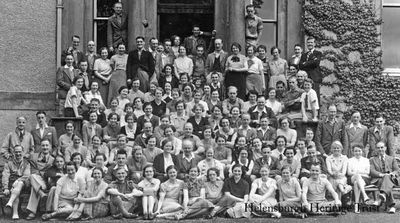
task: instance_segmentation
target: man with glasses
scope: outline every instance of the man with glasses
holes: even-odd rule
[[[262,19],[259,17],[255,15],[255,9],[254,5],[248,5],[247,4],[246,9],[247,14],[245,18],[245,34],[246,44],[249,45],[257,46],[260,39],[262,35],[263,25]]]
[[[400,179],[399,174],[399,167],[396,159],[393,157],[386,154],[386,147],[384,142],[378,142],[376,145],[377,152],[377,156],[370,158],[370,169],[371,183],[377,186],[380,192],[379,196],[380,200],[380,206],[383,202],[389,209],[388,213],[394,214],[396,210],[395,207],[394,198],[392,192],[394,186],[399,186]]]

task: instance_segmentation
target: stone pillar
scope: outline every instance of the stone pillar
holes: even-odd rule
[[[242,53],[244,53],[245,39],[245,24],[244,20],[245,12],[245,1],[239,0],[215,0],[215,27],[217,31],[217,36],[223,39],[225,48],[226,51],[230,52],[230,45],[234,42],[238,42],[242,47]]]
[[[147,44],[149,37],[156,37],[157,33],[157,0],[136,0],[132,1],[128,1],[128,5],[127,10],[129,16],[128,19],[128,42],[129,50],[135,49],[136,43],[135,38],[138,36],[142,36],[146,37],[146,44]],[[143,24],[143,20],[147,20],[148,26],[145,28]]]

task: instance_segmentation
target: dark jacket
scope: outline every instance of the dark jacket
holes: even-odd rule
[[[109,17],[107,25],[107,46],[110,47],[117,48],[119,43],[127,44],[127,36],[128,22],[128,18],[126,14],[122,13],[121,23],[119,23],[116,15],[115,14],[110,17]]]
[[[143,50],[141,54],[140,61],[139,58],[138,51],[137,49],[130,52],[129,52],[128,56],[127,65],[127,78],[129,79],[133,79],[137,77],[137,73],[139,68],[147,72],[150,78],[150,80],[153,74],[154,74],[155,68],[155,64],[153,56],[150,52]]]
[[[321,83],[323,78],[322,75],[320,68],[320,62],[322,58],[322,54],[321,52],[314,49],[312,53],[307,52],[302,54],[299,64],[299,69],[307,72],[309,78],[311,78],[314,82],[319,83]]]

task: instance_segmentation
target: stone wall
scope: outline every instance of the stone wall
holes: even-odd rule
[[[0,142],[2,141],[6,133],[15,127],[15,117],[19,115],[24,115],[30,117],[28,123],[34,123],[35,120],[34,115],[37,110],[54,110],[55,101],[56,59],[56,0],[1,0],[0,15],[1,24],[0,29],[0,67],[0,119],[2,123],[0,127]],[[14,101],[18,103],[9,103]]]

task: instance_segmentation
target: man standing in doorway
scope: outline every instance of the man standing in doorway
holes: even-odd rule
[[[193,25],[193,30],[192,28],[193,35],[190,36],[185,38],[184,41],[184,45],[186,49],[187,55],[196,55],[196,49],[197,45],[203,45],[205,49],[207,48],[205,39],[201,37],[201,35],[205,34],[201,31],[199,25]]]
[[[139,89],[143,92],[148,92],[149,88],[149,84],[152,76],[155,70],[155,62],[151,53],[145,50],[144,47],[145,41],[143,36],[137,36],[136,41],[137,49],[133,50],[134,51],[129,52],[127,63],[127,79],[128,77],[127,83],[131,83],[132,79],[138,78],[140,82],[140,86]]]

